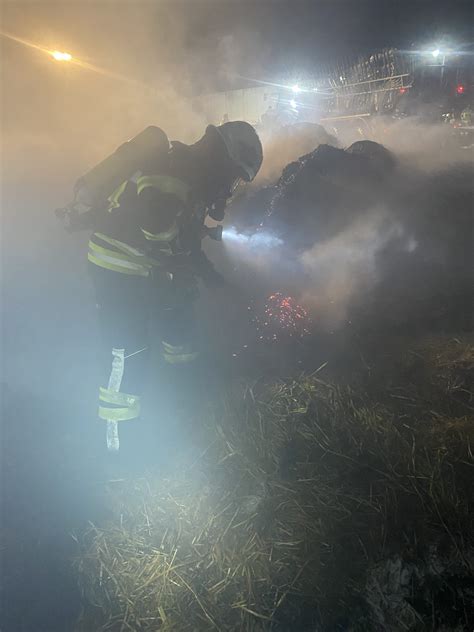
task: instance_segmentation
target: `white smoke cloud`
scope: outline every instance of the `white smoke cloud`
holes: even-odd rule
[[[377,281],[376,255],[393,239],[403,239],[408,250],[416,245],[412,237],[406,235],[401,223],[392,217],[387,209],[380,207],[369,211],[356,219],[340,233],[324,242],[315,244],[312,248],[304,252],[300,258],[308,280],[302,292],[301,301],[315,312],[316,321],[325,328],[335,329],[347,318],[349,303],[357,293],[368,293]]]

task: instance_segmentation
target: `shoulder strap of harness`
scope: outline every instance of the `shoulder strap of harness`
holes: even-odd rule
[[[190,189],[188,185],[183,181],[175,177],[164,175],[150,175],[146,176],[141,176],[137,181],[137,194],[140,194],[146,187],[153,187],[166,194],[172,194],[179,198],[182,202],[186,203],[188,201]]]

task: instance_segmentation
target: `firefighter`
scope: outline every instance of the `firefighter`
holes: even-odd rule
[[[195,360],[198,353],[194,343],[193,304],[197,296],[197,285],[199,277],[210,284],[220,277],[202,253],[201,242],[207,231],[204,222],[207,215],[218,221],[223,221],[225,206],[240,181],[252,181],[262,164],[262,147],[255,129],[246,122],[236,121],[217,126],[209,125],[203,137],[192,145],[166,141],[166,151],[160,149],[144,158],[135,173],[118,185],[109,197],[107,211],[98,215],[89,244],[88,258],[90,271],[95,289],[104,348],[104,372],[99,391],[99,417],[107,423],[107,447],[114,452],[119,448],[118,428],[124,422],[135,420],[140,416],[141,397],[146,379],[150,347],[149,332],[150,321],[159,319],[161,326],[161,349],[164,362],[178,366],[185,365]]]

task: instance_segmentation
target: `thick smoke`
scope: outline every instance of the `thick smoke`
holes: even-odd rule
[[[273,292],[282,289],[295,295],[312,311],[314,325],[326,331],[333,331],[358,318],[361,326],[407,325],[437,320],[468,327],[470,298],[472,287],[472,202],[474,198],[472,164],[469,152],[459,147],[449,126],[422,123],[415,119],[398,121],[379,119],[372,127],[372,139],[382,141],[392,152],[397,166],[367,176],[367,166],[361,159],[354,172],[336,151],[335,162],[331,163],[333,152],[312,168],[301,166],[286,170],[276,186],[267,187],[236,206],[237,223],[244,231],[246,223],[255,230],[273,231],[285,242],[276,255],[247,250],[245,264],[258,271],[258,279],[265,279],[265,288],[258,286],[259,291]],[[358,130],[333,130],[342,146],[357,137]],[[284,277],[288,268],[291,272],[290,280]],[[269,278],[268,269],[274,270],[273,278]],[[247,284],[251,276],[247,271],[245,278]]]
[[[255,181],[254,188],[276,181],[287,164],[312,151],[320,144],[327,144],[337,147],[349,147],[352,143],[362,140],[371,140],[382,144],[390,150],[408,165],[428,172],[452,164],[470,160],[453,137],[453,128],[449,125],[426,123],[420,118],[412,117],[398,120],[387,116],[381,116],[368,120],[360,119],[343,123],[328,122],[321,125],[314,123],[301,123],[281,127],[270,134],[263,134],[264,158],[262,168]]]
[[[43,392],[54,380],[75,392],[74,383],[82,383],[81,367],[88,366],[95,341],[94,297],[87,276],[87,233],[66,234],[52,212],[70,201],[75,180],[124,142],[152,123],[164,129],[170,138],[192,143],[203,134],[207,121],[192,108],[191,95],[220,89],[226,75],[241,76],[251,57],[262,58],[261,39],[249,28],[241,56],[234,56],[237,44],[239,19],[247,22],[249,17],[236,3],[217,12],[215,3],[54,2],[3,3],[0,43],[2,59],[1,124],[2,180],[2,309],[4,318],[5,368],[3,379]],[[57,63],[46,51],[68,51],[84,65]],[[72,366],[66,376],[63,366]],[[50,372],[47,386],[44,376]]]
[[[52,267],[67,256],[75,238],[66,238],[55,225],[51,210],[69,201],[73,183],[79,175],[150,123],[163,127],[170,137],[189,142],[200,136],[207,122],[191,106],[190,94],[216,90],[245,75],[261,76],[263,67],[273,53],[257,30],[239,24],[241,7],[233,4],[222,8],[227,17],[218,16],[213,4],[164,3],[50,3],[8,3],[3,9],[3,29],[46,48],[67,50],[102,72],[58,64],[42,52],[2,37],[3,68],[2,115],[4,256],[22,249],[32,261],[41,261]],[[431,235],[430,256],[439,258],[451,202],[432,195],[436,183],[428,182],[430,173],[456,171],[455,164],[469,161],[454,143],[450,126],[430,125],[411,119],[399,121],[381,118],[362,125],[340,126],[325,123],[324,129],[313,124],[288,127],[264,137],[265,161],[253,189],[276,181],[287,164],[324,143],[343,148],[365,137],[382,143],[398,157],[399,168],[387,181],[387,194],[353,209],[350,195],[337,233],[323,239],[318,232],[303,254],[286,243],[285,235],[269,233],[285,243],[270,251],[254,247],[255,241],[231,243],[212,256],[248,284],[261,290],[261,278],[271,291],[286,283],[315,306],[325,305],[338,323],[348,317],[354,297],[370,293],[386,276],[387,246],[397,241],[396,226],[421,249],[429,247],[423,235]],[[433,212],[436,208],[437,235],[432,236]],[[344,187],[344,174],[340,174],[333,188]],[[72,267],[64,271],[64,276],[84,273]],[[299,227],[289,220],[286,231],[295,233]],[[12,278],[17,271],[9,265]]]
[[[456,141],[451,125],[439,123],[427,123],[420,113],[419,117],[413,116],[398,120],[387,116],[376,117],[365,123],[364,127],[352,124],[338,128],[328,124],[327,129],[336,136],[341,147],[347,147],[355,141],[366,139],[375,141],[384,145],[408,166],[428,172],[444,168],[450,165],[472,161],[472,156],[460,147],[460,143]]]
[[[4,182],[14,184],[27,173],[31,185],[48,180],[55,187],[70,187],[77,177],[123,142],[151,124],[161,126],[170,138],[192,143],[203,133],[208,120],[193,109],[190,96],[230,87],[239,80],[252,63],[252,73],[263,73],[261,65],[270,57],[270,48],[264,43],[258,29],[249,28],[248,20],[257,7],[244,15],[237,4],[221,5],[218,12],[214,2],[192,4],[176,2],[144,3],[105,2],[101,3],[40,2],[36,3],[7,3],[3,6],[1,46],[2,50],[2,147],[9,160],[5,163]],[[67,50],[85,66],[55,62],[44,50]],[[4,35],[12,35],[27,43],[16,42]]]
[[[304,251],[300,258],[304,268],[308,285],[302,288],[302,301],[311,307],[318,316],[319,324],[326,329],[336,330],[349,316],[349,304],[354,295],[367,294],[371,291],[378,279],[376,260],[377,255],[391,240],[405,237],[405,248],[408,252],[415,244],[414,239],[406,235],[401,223],[392,216],[386,208],[380,207],[370,210],[358,217],[335,236]]]
[[[185,33],[173,19],[174,15],[166,8],[152,10],[146,5],[117,4],[115,8],[108,4],[12,4],[4,9],[3,29],[45,48],[67,50],[80,60],[100,69],[100,73],[80,66],[56,63],[45,53],[2,37],[4,63],[2,139],[5,153],[9,156],[4,179],[12,183],[27,172],[29,183],[47,179],[54,183],[71,182],[82,172],[116,148],[124,140],[136,134],[147,125],[156,124],[166,129],[170,136],[188,140],[198,136],[203,124],[190,107],[184,95],[189,91],[190,78],[182,68],[178,71],[181,61],[170,54],[183,40]],[[122,52],[131,42],[135,42],[134,54]],[[108,34],[97,38],[97,33]]]

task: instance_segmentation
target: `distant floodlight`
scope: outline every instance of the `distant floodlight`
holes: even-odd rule
[[[290,105],[293,109],[297,109],[297,104],[295,100],[293,99],[290,100]]]
[[[296,94],[302,91],[298,84],[294,84],[291,89]]]
[[[58,51],[53,51],[52,50],[51,55],[55,60],[60,61],[71,61],[72,57],[70,53]]]
[[[438,49],[436,49],[431,52],[432,56],[436,59],[440,54],[440,50]]]

